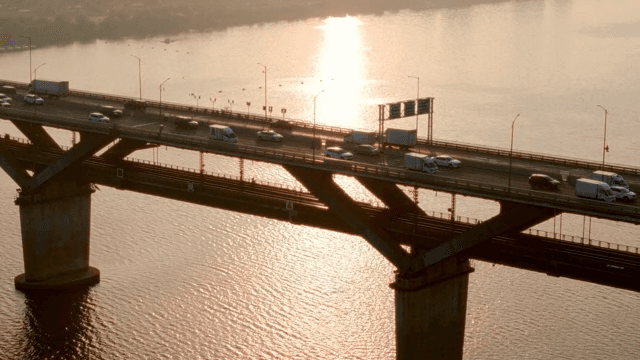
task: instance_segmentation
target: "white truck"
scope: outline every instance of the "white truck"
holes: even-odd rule
[[[394,129],[390,128],[385,130],[383,137],[383,144],[386,146],[396,146],[402,149],[407,149],[416,145],[417,139],[417,130],[412,130]]]
[[[611,186],[619,186],[624,188],[629,189],[629,185],[626,182],[623,177],[617,174],[612,172],[602,171],[594,171],[592,175],[592,179],[604,182]]]
[[[210,125],[209,128],[210,130],[209,139],[223,141],[233,143],[237,143],[238,139],[236,135],[231,128],[225,125]]]
[[[405,153],[405,168],[412,170],[425,172],[430,173],[435,173],[438,171],[438,167],[434,160],[430,157],[426,155],[417,153]]]
[[[376,133],[374,132],[353,131],[344,137],[344,142],[348,143],[359,144],[371,144],[375,143],[376,139]]]
[[[48,95],[52,98],[64,97],[69,95],[69,81],[51,81],[47,80],[35,79],[29,85],[31,91],[38,95]]]
[[[585,178],[578,178],[576,182],[575,192],[577,196],[587,198],[609,202],[615,201],[616,197],[609,185],[601,181]]]

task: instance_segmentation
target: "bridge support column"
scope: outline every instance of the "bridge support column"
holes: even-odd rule
[[[89,266],[91,195],[94,191],[88,183],[78,186],[75,182],[63,181],[48,184],[36,194],[21,194],[15,202],[20,208],[20,216],[25,273],[15,277],[15,287],[20,290],[36,290],[59,289],[82,285],[91,285],[99,282],[99,270]]]
[[[470,265],[468,259],[450,258],[428,267],[418,276],[407,278],[397,274],[396,281],[390,285],[395,291],[396,323],[396,348],[398,360],[433,359],[462,359],[465,328],[468,283],[469,273],[475,271]]]

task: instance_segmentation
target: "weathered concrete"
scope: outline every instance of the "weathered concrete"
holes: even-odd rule
[[[450,258],[428,267],[420,276],[405,278],[400,274],[396,276],[396,280],[391,286],[395,291],[396,319],[396,351],[398,360],[435,359],[462,359],[465,328],[469,273],[475,271],[470,265],[468,259]]]
[[[72,286],[93,284],[99,282],[99,271],[89,266],[91,195],[94,191],[89,184],[77,185],[73,182],[54,182],[47,185],[43,192],[19,196],[15,203],[20,206],[20,215],[25,273],[15,278],[15,287],[21,290],[68,288]]]

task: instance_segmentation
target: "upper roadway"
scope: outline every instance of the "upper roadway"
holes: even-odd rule
[[[145,112],[125,110],[125,117],[111,119],[113,123],[106,125],[89,122],[88,113],[99,111],[102,105],[113,105],[120,108],[127,98],[74,91],[72,96],[54,100],[45,98],[45,106],[23,105],[22,98],[26,90],[19,87],[18,94],[13,95],[13,108],[1,108],[0,118],[37,123],[67,130],[108,134],[115,132],[118,137],[206,152],[253,159],[273,163],[317,168],[347,175],[372,177],[401,184],[498,200],[506,200],[555,208],[564,211],[640,224],[640,207],[636,204],[605,203],[576,197],[571,181],[578,177],[586,177],[600,165],[593,162],[534,154],[514,153],[510,171],[508,152],[498,149],[451,143],[435,142],[428,144],[422,138],[412,151],[433,155],[447,154],[462,160],[462,167],[457,169],[441,168],[438,174],[425,174],[404,170],[403,151],[387,149],[384,154],[374,157],[356,154],[353,161],[324,160],[324,150],[316,149],[315,160],[313,154],[313,124],[296,122],[293,130],[276,130],[285,136],[282,144],[257,140],[256,132],[268,126],[263,116],[206,110],[170,103],[162,103],[163,114],[189,115],[200,121],[201,125],[197,130],[179,130],[171,123],[162,123],[157,104],[152,102]],[[558,192],[533,191],[528,184],[528,176],[533,173],[544,173],[565,181]],[[314,135],[328,146],[337,145],[349,150],[353,145],[343,143],[342,138],[348,129],[318,126]],[[240,138],[238,144],[228,144],[208,139],[208,124],[228,124]],[[610,167],[623,175],[632,189],[640,189],[640,169],[629,167]]]

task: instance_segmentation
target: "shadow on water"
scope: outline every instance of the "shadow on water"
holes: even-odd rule
[[[25,312],[23,324],[24,334],[24,344],[21,358],[26,359],[94,359],[99,358],[99,354],[95,353],[95,344],[91,344],[93,328],[93,311],[90,305],[90,289],[75,289],[66,291],[44,292],[33,292],[25,294]]]

